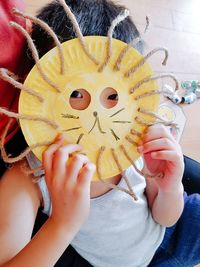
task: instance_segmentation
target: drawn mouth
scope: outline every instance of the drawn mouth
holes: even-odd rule
[[[99,114],[95,111],[94,113],[93,111],[94,118],[95,116],[95,121],[91,129],[88,133],[89,134],[92,132],[96,125],[96,123],[99,130],[101,132],[99,133],[106,134],[106,132],[102,130],[100,122],[98,115]]]

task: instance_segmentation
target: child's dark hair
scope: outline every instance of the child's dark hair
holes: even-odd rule
[[[109,0],[65,0],[65,1],[72,11],[76,18],[82,33],[84,37],[85,36],[95,35],[100,36],[106,36],[109,28],[112,22],[125,8]],[[37,17],[44,21],[51,27],[58,37],[61,43],[68,40],[75,38],[75,33],[71,22],[68,18],[62,6],[56,1],[54,1],[49,4],[40,10]],[[116,27],[113,36],[115,38],[128,43],[135,39],[135,38],[139,36],[139,33],[136,27],[130,17],[128,17]],[[32,37],[38,50],[40,57],[45,54],[48,50],[52,48],[53,43],[51,37],[44,32],[40,27],[35,25],[33,28]],[[143,44],[139,43],[137,48],[141,51],[142,49],[141,45]]]

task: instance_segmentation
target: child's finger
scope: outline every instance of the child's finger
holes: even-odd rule
[[[152,151],[163,150],[174,150],[175,148],[175,144],[170,139],[166,138],[160,138],[162,139],[157,139],[143,144],[142,146],[138,146],[138,151],[141,153],[147,153]]]
[[[78,154],[73,157],[68,165],[67,164],[66,170],[67,180],[71,182],[76,182],[79,174],[84,165],[86,165],[89,161],[89,160],[86,156],[79,154]]]
[[[43,165],[45,169],[46,176],[47,176],[46,180],[47,180],[52,171],[52,168],[53,156],[56,151],[63,143],[64,139],[64,135],[62,134],[58,134],[53,143],[43,152],[42,157]]]
[[[55,177],[58,176],[65,178],[63,177],[66,177],[66,165],[69,158],[69,155],[73,153],[78,152],[82,149],[80,145],[76,144],[72,144],[64,146],[58,148],[57,151],[55,151],[53,163],[52,169],[54,178]]]
[[[179,162],[181,160],[182,162],[183,157],[182,155],[173,150],[165,150],[163,151],[159,151],[153,152],[152,151],[151,156],[153,159],[164,160],[172,162]]]
[[[174,138],[170,132],[170,130],[166,127],[160,124],[156,125],[149,127],[147,133],[143,135],[142,142],[145,143],[149,141],[151,141],[157,139],[163,138],[167,138],[173,141],[174,141]]]
[[[64,135],[60,133],[56,136],[56,137],[53,143],[63,143],[64,139]]]
[[[96,168],[96,167],[93,163],[89,163],[87,164],[82,168],[81,172],[78,177],[78,184],[82,187],[89,185],[95,172]]]
[[[63,140],[61,138],[58,142],[58,139],[56,142],[58,143],[55,143],[49,146],[46,151],[43,152],[42,157],[43,164],[45,171],[46,176],[49,177],[50,173],[51,175],[52,169],[53,155],[62,144]]]

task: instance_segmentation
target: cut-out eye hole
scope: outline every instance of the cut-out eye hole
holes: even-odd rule
[[[85,110],[89,105],[91,101],[91,97],[89,93],[84,89],[77,89],[72,92],[70,97],[69,102],[72,108],[78,110]]]
[[[73,91],[70,97],[73,98],[83,98],[83,95],[77,90],[78,91]]]
[[[112,108],[117,105],[118,101],[118,94],[116,90],[111,87],[108,87],[104,89],[100,96],[100,101],[103,106],[108,109]]]

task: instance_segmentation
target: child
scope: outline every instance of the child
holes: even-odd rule
[[[48,205],[37,185],[32,182],[31,178],[26,176],[21,169],[21,163],[18,163],[5,173],[0,184],[0,241],[2,245],[0,256],[0,265],[5,266],[63,266],[91,266],[86,259],[94,266],[152,266],[192,266],[200,261],[198,236],[200,232],[198,218],[200,211],[200,200],[198,195],[185,198],[185,208],[180,220],[176,223],[183,210],[183,188],[181,182],[183,171],[183,165],[182,154],[179,146],[163,126],[152,126],[143,137],[142,144],[138,149],[143,154],[146,166],[151,173],[163,172],[165,178],[146,181],[131,168],[126,171],[126,175],[134,178],[138,185],[134,187],[139,198],[136,203],[129,197],[123,193],[107,189],[101,182],[90,182],[95,169],[85,156],[78,154],[68,159],[72,153],[81,151],[81,146],[71,144],[63,147],[63,137],[59,136],[43,155],[43,163],[45,170],[45,177],[52,204],[52,212],[46,222],[34,237],[30,240],[37,212],[42,203],[45,209]],[[103,32],[98,32],[106,21],[109,27],[111,21],[119,14],[122,8],[109,1],[86,1],[67,1],[77,17],[84,35],[106,34],[107,30],[106,26]],[[42,11],[41,17],[48,22],[63,41],[72,37],[71,26],[65,21],[64,10],[55,2]],[[137,36],[137,32],[131,21],[127,19],[119,25],[116,31],[118,40],[123,36],[123,41],[129,42],[129,38],[132,32]],[[70,243],[86,260],[78,256],[76,252],[62,254]],[[42,46],[41,53],[45,53],[46,44],[48,49],[52,47],[51,41],[47,37]],[[122,175],[108,179],[114,184],[122,183]],[[33,38],[39,40],[40,31],[35,27],[33,31]],[[94,27],[91,32],[83,31],[86,22]],[[188,235],[187,231],[190,226],[194,232]],[[63,254],[62,262],[56,262]],[[69,27],[61,27],[60,21],[65,25]],[[175,225],[166,230],[165,226]],[[43,195],[48,196],[48,192],[43,191]],[[100,25],[95,25],[95,21],[99,21]],[[92,206],[89,214],[89,205]],[[34,162],[29,159],[30,164]],[[67,31],[62,33],[62,29]],[[45,190],[44,186],[40,187]]]

